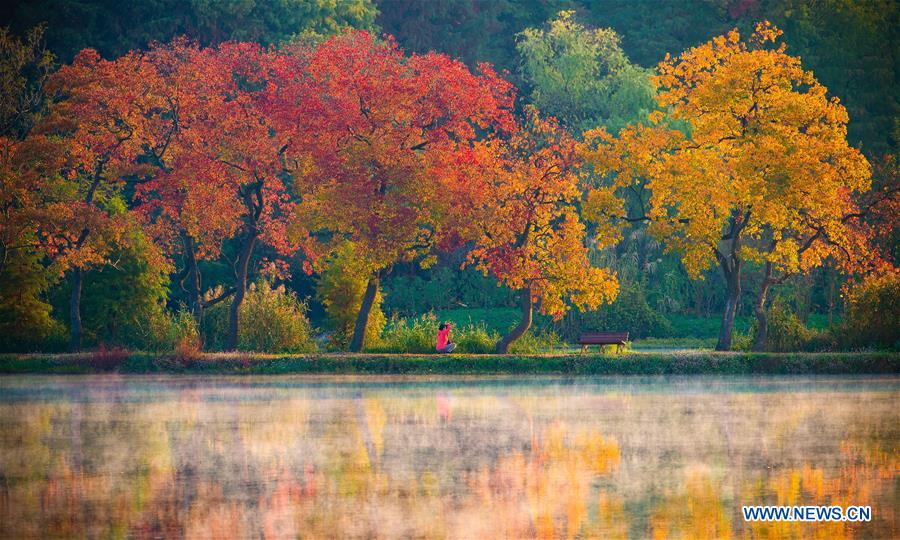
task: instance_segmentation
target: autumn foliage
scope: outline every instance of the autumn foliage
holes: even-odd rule
[[[350,350],[360,351],[373,300],[378,292],[379,281],[396,263],[420,260],[427,264],[435,249],[457,245],[461,234],[451,226],[453,213],[480,187],[480,178],[459,178],[454,168],[461,152],[467,152],[480,132],[512,128],[512,87],[485,65],[475,75],[463,63],[435,53],[407,57],[391,40],[380,41],[364,31],[336,37],[324,43],[309,55],[305,65],[312,90],[308,104],[294,121],[305,130],[315,134],[309,146],[288,151],[304,181],[296,186],[301,195],[295,222],[302,232],[312,230],[323,232],[326,243],[336,247],[346,240],[353,241],[357,255],[372,269],[351,341]]]
[[[659,110],[651,116],[652,125],[627,127],[615,139],[601,130],[590,133],[585,157],[612,178],[608,184],[589,195],[589,214],[599,221],[623,223],[637,219],[649,221],[649,232],[664,240],[668,250],[679,252],[686,271],[696,278],[713,265],[720,266],[728,286],[726,308],[717,348],[729,350],[743,267],[752,262],[764,266],[764,279],[758,293],[756,313],[760,324],[757,348],[765,347],[765,297],[770,286],[823,264],[830,257],[852,267],[869,258],[865,232],[858,226],[856,198],[870,187],[870,168],[864,156],[846,141],[847,112],[837,98],[827,96],[826,89],[777,40],[781,31],[762,23],[745,42],[735,30],[661,63],[657,77]],[[629,189],[647,202],[646,212],[639,216],[626,214],[619,193]]]
[[[189,43],[175,42],[170,46],[153,49],[149,56],[162,78],[161,91],[170,107],[159,119],[165,128],[160,135],[169,154],[154,156],[160,172],[138,187],[139,212],[173,253],[180,253],[185,262],[193,312],[199,318],[206,302],[202,300],[198,260],[220,257],[224,242],[231,240],[237,247],[233,286],[224,294],[232,296],[227,347],[232,350],[237,344],[240,309],[252,270],[251,259],[257,244],[265,244],[286,258],[302,247],[288,238],[287,228],[294,204],[284,154],[290,147],[295,133],[293,129],[277,129],[270,105],[276,98],[272,90],[285,71],[281,57],[254,44],[231,43],[215,48],[201,49]]]
[[[85,272],[112,265],[123,248],[150,240],[146,263],[186,292],[189,313],[200,323],[207,308],[228,301],[227,349],[237,348],[243,300],[260,269],[285,279],[293,272],[320,273],[352,247],[354,284],[340,300],[342,327],[352,351],[361,351],[373,308],[379,311],[381,281],[400,265],[432,266],[441,252],[465,250],[465,262],[521,295],[522,320],[496,347],[502,353],[531,327],[533,308],[557,320],[571,309],[592,310],[616,298],[619,286],[615,271],[592,264],[598,252],[615,246],[629,225],[639,224],[679,256],[688,276],[700,279],[709,268],[721,267],[727,291],[718,349],[729,349],[746,267],[763,269],[756,297],[757,348],[765,347],[767,294],[771,287],[832,261],[847,273],[890,268],[871,249],[872,223],[894,224],[897,188],[892,157],[881,163],[879,191],[870,193],[870,166],[859,150],[847,144],[848,112],[779,41],[780,31],[764,22],[745,40],[735,30],[660,63],[655,78],[657,111],[612,135],[601,128],[579,134],[529,105],[517,107],[514,87],[486,63],[474,68],[438,53],[408,55],[390,38],[353,30],[319,41],[301,39],[277,48],[233,41],[206,48],[182,38],[109,60],[88,49],[46,79],[46,105],[31,125],[5,120],[0,141],[0,275],[11,280],[40,268],[28,291],[46,288],[51,278],[68,280],[70,347],[82,345],[81,296]],[[220,271],[215,289],[203,274],[210,267]],[[48,305],[35,305],[34,312],[48,316]]]
[[[537,302],[542,313],[559,318],[573,305],[580,309],[596,309],[601,303],[611,301],[618,293],[618,282],[609,270],[593,267],[588,258],[589,249],[585,242],[585,227],[577,212],[582,193],[576,172],[580,162],[573,138],[553,120],[542,119],[535,109],[529,109],[521,126],[507,138],[498,137],[476,145],[466,174],[483,175],[486,181],[482,209],[471,219],[479,228],[474,248],[469,254],[469,261],[522,295],[522,323],[498,344],[498,352],[505,353],[510,343],[525,333],[531,324],[533,302]]]

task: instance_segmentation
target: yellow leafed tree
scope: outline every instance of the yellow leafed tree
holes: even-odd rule
[[[485,192],[480,199],[481,205],[469,222],[476,224],[475,245],[468,257],[469,263],[520,293],[522,304],[521,323],[497,344],[497,353],[506,353],[510,344],[527,332],[531,324],[533,306],[536,301],[542,313],[559,318],[572,306],[581,309],[596,309],[600,304],[611,302],[618,294],[618,282],[612,270],[591,266],[585,241],[585,227],[580,218],[578,208],[582,195],[576,171],[580,163],[573,138],[552,119],[542,119],[535,108],[527,108],[521,127],[505,141],[498,138],[475,145],[470,163],[456,167],[460,175],[478,175],[485,179]],[[598,234],[598,243],[606,244],[612,239]]]
[[[836,97],[828,97],[826,89],[778,41],[781,31],[766,22],[758,24],[749,40],[742,40],[736,29],[658,65],[658,103],[662,110],[651,115],[651,125],[626,128],[616,139],[601,130],[587,132],[583,152],[587,160],[612,180],[589,193],[586,214],[592,219],[603,223],[647,220],[650,232],[666,242],[667,249],[678,252],[689,275],[701,279],[702,272],[718,264],[727,284],[726,304],[717,349],[730,349],[735,314],[741,291],[741,271],[747,263],[757,263],[765,269],[754,307],[759,326],[754,351],[766,347],[765,301],[769,288],[795,274],[804,273],[834,256],[846,263],[862,261],[869,252],[855,199],[870,188],[870,167],[863,155],[846,142],[847,111]],[[647,204],[643,215],[626,215],[620,196],[627,191]]]

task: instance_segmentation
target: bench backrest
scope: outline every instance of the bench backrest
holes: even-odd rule
[[[615,343],[628,341],[629,332],[588,332],[580,335],[579,343],[592,342]]]

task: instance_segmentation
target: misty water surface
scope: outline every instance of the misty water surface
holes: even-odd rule
[[[0,537],[66,537],[307,538],[362,537],[495,538],[804,536],[898,538],[898,444],[900,440],[900,378],[781,377],[777,378],[510,378],[370,379],[291,377],[183,377],[85,376],[81,377],[0,377]],[[873,522],[858,524],[746,524],[740,514],[740,505],[872,505]]]

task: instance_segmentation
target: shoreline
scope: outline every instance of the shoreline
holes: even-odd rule
[[[618,355],[591,353],[532,355],[474,355],[326,353],[272,355],[252,353],[211,353],[188,359],[178,358],[171,355],[145,352],[54,354],[0,354],[0,375],[19,374],[161,373],[274,375],[287,374],[334,375],[520,375],[535,374],[558,375],[741,375],[769,374],[774,375],[857,374],[900,374],[900,352],[806,353],[760,353],[693,351],[658,352],[626,352]]]

